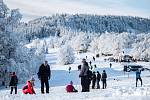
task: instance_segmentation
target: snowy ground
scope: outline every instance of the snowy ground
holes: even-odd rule
[[[93,55],[94,54],[89,53],[77,55],[76,53],[76,59],[74,64],[65,66],[59,65],[56,63],[57,59],[57,50],[51,50],[48,55],[46,55],[47,61],[48,59],[50,66],[51,64],[52,76],[50,82],[50,93],[48,94],[41,94],[40,91],[40,82],[36,77],[36,85],[35,87],[36,95],[25,95],[23,94],[21,89],[23,84],[18,85],[19,90],[17,95],[11,95],[9,94],[10,90],[8,89],[1,89],[0,92],[0,96],[1,96],[0,100],[71,100],[111,100],[135,100],[133,99],[140,100],[150,100],[150,81],[149,83],[150,77],[150,72],[142,72],[143,85],[141,88],[139,83],[139,87],[135,87],[135,74],[134,72],[130,73],[128,78],[128,73],[124,73],[122,70],[124,66],[120,63],[112,63],[112,68],[109,68],[109,62],[104,62],[103,58],[99,58],[94,62],[92,63],[97,65],[97,68],[93,70],[97,70],[101,73],[104,68],[108,74],[107,89],[91,89],[89,93],[83,93],[81,92],[80,81],[79,76],[78,78],[79,71],[77,71],[77,66],[81,63],[81,59],[88,55],[88,57],[87,61],[90,61]],[[75,88],[77,88],[79,92],[77,93],[66,93],[65,88],[66,84],[68,84],[71,80],[75,83]],[[149,63],[145,63],[140,62],[137,64],[145,65],[143,66],[149,67]],[[72,70],[70,74],[68,71],[68,67],[71,66]]]

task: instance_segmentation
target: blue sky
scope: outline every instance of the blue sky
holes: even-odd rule
[[[48,16],[52,14],[59,13],[67,13],[71,14],[80,13],[89,14],[108,15],[120,15],[129,16],[127,15],[134,16],[138,16],[143,17],[150,18],[150,8],[149,3],[150,5],[150,0],[4,0],[4,1],[8,6],[8,7],[12,9],[19,8],[21,13],[23,14],[23,20],[26,21],[42,16]]]

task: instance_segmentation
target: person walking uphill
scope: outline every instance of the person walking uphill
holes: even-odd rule
[[[136,86],[137,88],[137,83],[139,79],[141,82],[141,87],[142,85],[141,73],[141,70],[137,70],[136,73]]]
[[[46,86],[46,93],[49,93],[49,84],[48,80],[50,80],[51,74],[50,66],[48,65],[48,61],[44,61],[46,62],[40,66],[38,74],[38,78],[40,79],[41,83],[41,93],[44,94],[44,83]]]
[[[82,60],[83,66],[82,64],[81,70],[79,76],[80,78],[81,76],[81,80],[82,92],[89,92],[90,84],[90,80],[88,76],[88,72],[89,68],[88,63],[87,64],[86,59],[84,59]]]
[[[18,79],[15,72],[14,71],[11,77],[11,79],[9,85],[11,87],[11,91],[10,93],[11,95],[13,91],[13,87],[15,90],[15,94],[17,94],[17,89]]]
[[[104,69],[102,75],[101,81],[102,79],[103,89],[105,89],[107,85],[106,81],[107,75]]]

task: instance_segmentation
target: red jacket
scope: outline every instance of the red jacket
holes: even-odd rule
[[[74,89],[73,85],[70,84],[66,86],[66,91],[69,92],[73,92],[74,90]]]
[[[29,94],[27,93],[31,94],[35,94],[35,92],[32,85],[30,81],[28,81],[26,86],[23,87],[23,93],[25,94]]]

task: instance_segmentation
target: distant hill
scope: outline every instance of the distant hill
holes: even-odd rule
[[[17,32],[18,30],[21,32],[25,33],[28,39],[39,38],[43,38],[49,36],[58,36],[61,34],[61,30],[65,29],[70,30],[74,32],[80,32],[78,31],[85,32],[99,34],[107,32],[113,32],[118,33],[127,32],[142,33],[146,33],[150,32],[150,19],[137,17],[125,16],[118,16],[106,15],[108,16],[102,15],[95,15],[77,14],[73,15],[65,14],[58,14],[47,17],[43,17],[30,21],[27,23],[21,23],[17,28]]]

